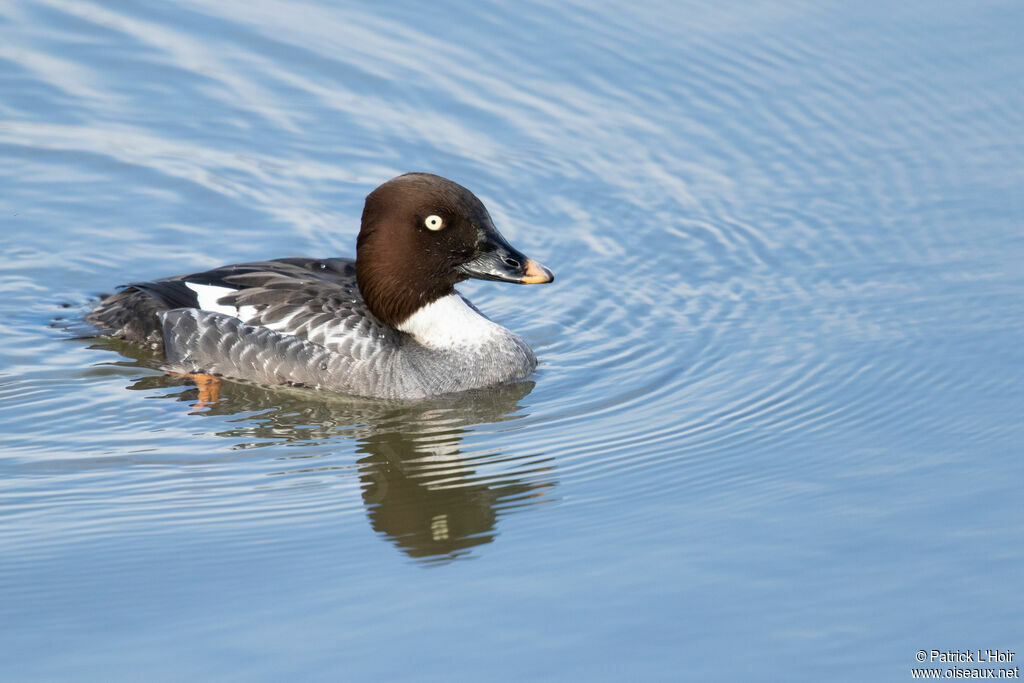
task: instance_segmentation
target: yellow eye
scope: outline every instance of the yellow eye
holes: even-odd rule
[[[445,226],[441,217],[437,215],[431,215],[425,218],[424,224],[429,230],[436,231],[441,229]]]

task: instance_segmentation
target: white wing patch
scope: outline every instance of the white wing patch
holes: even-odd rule
[[[238,307],[218,303],[219,299],[238,291],[227,287],[194,283],[185,281],[185,285],[195,293],[201,310],[219,313],[238,318],[244,321],[254,317],[257,309],[253,306]]]

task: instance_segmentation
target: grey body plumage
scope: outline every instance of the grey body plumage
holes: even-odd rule
[[[412,399],[503,383],[525,377],[536,368],[536,358],[529,346],[511,331],[483,343],[438,350],[424,346],[407,334],[383,324],[370,312],[358,289],[352,259],[309,259],[295,258],[229,266],[198,274],[136,284],[106,300],[86,319],[104,331],[163,351],[169,370],[180,372],[201,372],[271,385],[293,385],[373,398]],[[200,310],[186,281],[238,290],[219,299],[218,303],[251,312],[243,318]]]
[[[438,351],[422,346],[408,335],[382,340],[351,338],[351,345],[370,350],[361,357],[356,357],[298,337],[257,326],[248,325],[231,316],[192,309],[175,309],[157,314],[164,327],[165,357],[170,369],[181,372],[202,372],[272,385],[293,385],[353,395],[389,399],[414,399],[498,384],[527,376],[536,367],[536,358],[525,342],[511,334],[499,344],[458,350]]]

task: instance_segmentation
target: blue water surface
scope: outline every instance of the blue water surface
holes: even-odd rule
[[[13,0],[0,6],[0,673],[2,681],[270,680],[603,680],[909,681],[918,649],[1024,651],[1024,459],[1024,47],[1024,6],[1013,2],[648,2],[396,3]],[[158,358],[124,344],[80,337],[82,311],[119,284],[242,261],[296,255],[353,255],[363,197],[383,180],[414,169],[448,176],[479,194],[509,241],[557,273],[547,288],[468,282],[461,292],[534,346],[542,365],[528,383],[408,406],[225,382],[216,398],[159,368]]]

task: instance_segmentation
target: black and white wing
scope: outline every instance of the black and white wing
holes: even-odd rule
[[[382,340],[400,334],[381,323],[370,312],[357,288],[354,260],[341,258],[327,259],[288,258],[226,266],[205,272],[134,284],[102,302],[86,319],[114,336],[162,347],[163,327],[156,312],[177,309],[196,309],[234,317],[251,326],[265,327],[281,334],[296,337],[357,359],[367,356],[371,351],[370,339]]]

